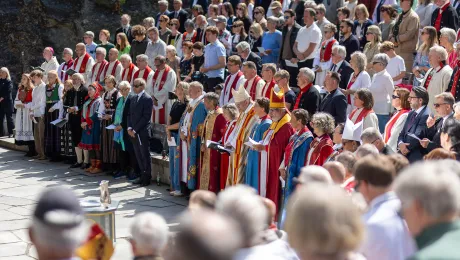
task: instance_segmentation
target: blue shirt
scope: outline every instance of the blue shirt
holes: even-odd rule
[[[262,60],[262,64],[269,63],[277,63],[280,52],[280,50],[282,43],[282,33],[278,30],[276,30],[276,31],[272,33],[268,32],[269,31],[263,33],[262,40],[262,46],[265,50],[269,50],[273,51],[268,55],[265,55],[261,56]]]
[[[210,43],[205,46],[204,53],[204,62],[203,66],[204,68],[208,68],[216,65],[219,64],[219,57],[226,57],[226,51],[224,45],[218,40],[217,39],[214,43]],[[219,77],[223,79],[224,77],[224,69],[226,68],[220,68],[222,69],[208,71],[204,74],[209,78],[217,78]]]
[[[92,42],[93,43],[89,45],[85,44],[86,48],[86,52],[94,59],[96,59],[96,49],[98,45],[96,43]]]

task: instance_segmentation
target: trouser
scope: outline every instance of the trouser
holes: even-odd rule
[[[205,77],[204,87],[204,91],[207,92],[215,92],[215,87],[219,84],[224,82],[224,80],[223,79],[219,77],[211,78]]]
[[[285,60],[281,60],[281,68],[289,72],[290,77],[289,80],[289,86],[292,87],[296,87],[297,85],[297,77],[299,70],[299,68],[297,67],[293,67],[287,66]]]
[[[385,130],[385,127],[390,118],[390,116],[389,114],[385,115],[377,114],[379,129],[380,133],[382,133],[383,134]]]
[[[175,190],[180,191],[179,174],[179,169],[175,169],[175,158],[177,154],[177,146],[170,146],[169,149],[169,164],[170,178],[172,189]],[[178,133],[171,132],[171,137],[175,139],[176,144],[180,144],[179,143]]]
[[[0,136],[3,136],[4,134],[3,122],[5,117],[6,117],[7,126],[8,134],[9,135],[13,134],[14,124],[13,118],[12,117],[12,113],[11,109],[0,109]]]
[[[35,143],[33,142],[31,143],[29,143],[28,146],[28,154],[36,154]]]
[[[314,59],[309,59],[307,60],[302,62],[298,62],[298,69],[300,69],[306,67],[312,69],[313,67],[313,63]]]
[[[151,178],[151,161],[149,147],[149,138],[148,131],[149,130],[145,129],[135,134],[135,137],[131,139],[139,167],[141,176],[140,177],[142,183],[150,182]]]
[[[45,127],[44,122],[44,118],[43,116],[41,117],[35,117],[37,124],[35,124],[34,131],[34,139],[35,147],[37,154],[41,157],[45,157],[44,150],[44,135]]]

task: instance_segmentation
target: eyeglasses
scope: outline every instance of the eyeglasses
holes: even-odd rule
[[[232,30],[234,28],[239,28],[241,26],[238,25],[236,26],[232,26]]]
[[[448,104],[446,103],[435,103],[432,105],[436,108],[438,108],[442,105]]]
[[[291,18],[291,16],[284,16],[285,21],[286,20]]]
[[[392,98],[395,99],[399,99],[401,97],[394,95],[392,95]]]
[[[380,64],[382,63],[380,62],[372,62],[373,65]]]
[[[174,23],[170,23],[169,26],[176,26],[178,25]]]

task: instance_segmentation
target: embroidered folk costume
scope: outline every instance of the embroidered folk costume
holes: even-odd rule
[[[34,144],[33,127],[33,123],[30,119],[29,114],[30,116],[30,109],[25,107],[21,107],[18,105],[24,105],[28,104],[32,102],[32,94],[33,88],[26,89],[21,85],[18,91],[14,102],[14,106],[17,110],[16,109],[15,130],[15,145],[28,145],[32,146]]]
[[[61,130],[55,125],[51,124],[51,122],[61,117],[62,117],[62,104],[63,88],[64,88],[61,84],[57,83],[55,84],[46,86],[46,103],[44,119],[45,127],[45,135],[44,139],[45,141],[45,154],[53,159],[57,159],[59,155],[60,151],[60,144],[59,139]],[[49,112],[50,108],[54,111]]]
[[[104,168],[111,170],[115,170],[117,162],[117,152],[114,146],[114,129],[105,129],[113,123],[115,114],[114,114],[117,104],[117,100],[121,95],[117,89],[113,88],[112,90],[106,92],[102,95],[102,99],[98,108],[99,118],[101,122],[101,141],[102,163],[104,164]],[[110,119],[104,119],[105,115],[110,115]]]

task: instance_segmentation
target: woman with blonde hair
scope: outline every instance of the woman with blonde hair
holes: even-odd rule
[[[3,127],[3,123],[5,116],[6,118],[8,131],[8,135],[10,138],[13,134],[14,124],[12,116],[13,110],[13,103],[12,94],[13,85],[9,71],[5,66],[0,69],[0,136],[3,136],[4,131]]]
[[[244,0],[240,0],[242,1],[237,5],[236,12],[236,17],[234,21],[234,22],[239,21],[243,22],[245,32],[248,32],[252,22],[252,9],[250,10],[248,10],[249,6],[246,4]]]
[[[27,145],[29,150],[25,156],[30,157],[37,155],[36,154],[33,133],[33,124],[29,116],[31,110],[24,105],[32,102],[32,93],[34,86],[29,74],[23,74],[18,89],[16,97],[14,101],[14,107],[17,109],[16,114],[15,123],[16,127],[15,132],[15,144],[20,146]]]
[[[262,35],[264,34],[264,30],[263,29],[259,23],[253,23],[251,26],[249,31],[248,42],[249,43],[251,48],[251,52],[259,53],[258,47],[261,47],[262,43]]]
[[[360,4],[355,7],[355,14],[356,18],[355,19],[353,28],[352,33],[357,37],[360,42],[360,50],[362,51],[367,42],[367,38],[366,38],[368,27],[372,25],[373,23],[369,18],[369,13],[367,8],[364,4]]]
[[[421,36],[422,44],[418,47],[416,55],[414,59],[412,71],[415,77],[414,76],[413,87],[419,86],[424,77],[427,72],[431,67],[429,62],[428,55],[430,48],[438,44],[437,32],[435,28],[431,26],[427,26],[422,29]]]
[[[374,25],[370,25],[372,26],[369,26],[366,35],[366,40],[368,41],[365,46],[363,52],[366,56],[367,62],[366,71],[370,74],[368,75],[372,78],[375,72],[373,69],[373,66],[372,61],[375,55],[380,53],[381,39],[381,32],[378,26]]]
[[[129,54],[131,49],[131,46],[125,33],[118,33],[116,37],[116,49],[119,51],[118,56],[118,60],[120,59],[121,55],[125,54]]]
[[[369,88],[371,83],[371,79],[369,75],[365,70],[367,65],[367,61],[366,56],[362,53],[357,51],[351,55],[350,64],[353,70],[353,72],[350,77],[346,90],[340,89],[345,96],[347,96],[347,100],[348,104],[347,109],[347,115],[354,109],[354,94],[358,89],[365,88]]]
[[[408,114],[411,109],[409,101],[409,97],[410,91],[406,89],[402,88],[397,88],[393,91],[392,100],[392,107],[397,110],[393,115],[388,121],[385,127],[384,136],[383,134],[385,144],[389,146],[393,151],[397,151],[397,143],[399,135],[400,134],[407,119]]]
[[[45,153],[47,157],[51,158],[50,161],[59,161],[60,149],[60,145],[59,141],[60,135],[60,127],[50,123],[58,119],[62,119],[63,113],[63,104],[62,100],[64,87],[60,81],[57,72],[53,70],[48,72],[48,83],[46,87],[46,104],[44,118],[45,126],[44,137],[45,149]]]

